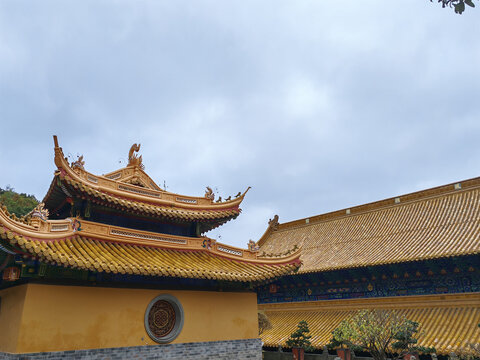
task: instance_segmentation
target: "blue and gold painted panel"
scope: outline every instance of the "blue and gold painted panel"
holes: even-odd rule
[[[468,256],[463,258],[447,259],[386,266],[381,266],[344,271],[304,274],[283,277],[272,283],[257,287],[258,303],[294,302],[339,299],[363,298],[452,293],[480,292],[480,256]]]

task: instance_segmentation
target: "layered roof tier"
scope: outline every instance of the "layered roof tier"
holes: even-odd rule
[[[10,253],[19,254],[42,262],[71,268],[101,272],[153,276],[250,282],[269,279],[288,274],[296,270],[300,264],[298,251],[282,258],[270,259],[258,257],[258,251],[241,249],[220,243],[206,237],[194,238],[161,234],[96,223],[75,218],[68,218],[64,220],[48,220],[42,217],[41,207],[26,220],[21,220],[9,214],[4,207],[0,209],[0,250]]]
[[[125,168],[100,176],[89,173],[84,168],[83,156],[70,165],[65,156],[55,136],[55,163],[58,169],[48,192],[43,201],[53,217],[64,209],[68,201],[72,202],[75,199],[89,200],[97,206],[103,207],[112,211],[119,211],[147,219],[151,221],[167,221],[179,223],[188,223],[195,222],[198,226],[198,233],[203,233],[221,225],[228,221],[237,217],[241,211],[240,206],[248,189],[242,193],[238,193],[235,198],[230,197],[224,200],[220,198],[216,201],[212,190],[208,186],[204,197],[195,197],[176,194],[163,190],[145,173],[141,158],[134,154],[140,147],[135,144],[130,151],[128,164]]]
[[[459,354],[472,353],[472,349],[468,344],[480,342],[480,330],[477,325],[480,321],[480,294],[440,295],[435,295],[372,299],[333,300],[300,303],[259,305],[259,310],[264,311],[272,324],[272,328],[260,334],[265,346],[286,346],[286,342],[291,334],[295,331],[299,322],[303,320],[307,321],[310,331],[312,346],[316,348],[321,348],[329,343],[332,336],[332,332],[342,320],[346,320],[362,309],[380,309],[388,311],[394,311],[399,315],[403,315],[410,320],[420,323],[420,335],[418,339],[418,345],[428,347],[435,347],[438,354],[446,355],[452,352]]]
[[[56,172],[55,177],[45,198],[27,217],[20,219],[8,213],[5,207],[0,209],[0,252],[15,254],[47,264],[88,271],[172,278],[203,279],[243,282],[262,281],[291,273],[300,266],[299,251],[295,248],[284,256],[275,258],[261,258],[253,241],[249,245],[249,249],[242,249],[219,243],[200,234],[238,216],[241,211],[239,207],[246,193],[240,193],[233,199],[215,201],[213,191],[208,187],[204,197],[195,197],[180,195],[162,190],[144,171],[142,157],[135,154],[141,147],[135,143],[130,150],[128,166],[103,176],[93,175],[84,169],[83,155],[69,165],[54,135]]]
[[[363,267],[457,256],[480,254],[480,177],[460,182],[451,184],[325,214],[281,224],[278,223],[278,216],[271,220],[268,229],[258,243],[262,256],[276,256],[295,246],[302,247],[302,265],[298,273],[306,273]]]

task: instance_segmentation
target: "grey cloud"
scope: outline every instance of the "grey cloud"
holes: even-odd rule
[[[480,162],[478,97],[480,80],[480,46],[473,36],[480,30],[476,9],[458,16],[427,1],[386,2],[373,0],[346,4],[310,1],[158,2],[151,1],[119,2],[5,1],[0,4],[0,146],[1,186],[8,184],[41,198],[47,190],[54,169],[51,134],[57,134],[66,153],[85,155],[87,169],[99,174],[121,167],[131,143],[141,142],[144,161],[151,176],[172,191],[201,196],[206,185],[216,186],[223,197],[253,186],[245,201],[243,215],[209,235],[222,237],[222,241],[244,246],[248,240],[260,237],[270,216],[277,212],[283,222],[479,175]]]

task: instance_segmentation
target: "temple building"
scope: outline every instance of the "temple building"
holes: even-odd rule
[[[86,172],[83,156],[69,163],[54,136],[56,170],[50,187],[41,204],[25,217],[20,218],[0,207],[0,359],[49,359],[73,356],[77,358],[260,359],[262,343],[266,349],[283,347],[301,319],[308,322],[314,347],[321,349],[329,342],[333,328],[360,309],[385,309],[398,312],[421,324],[420,345],[435,347],[439,355],[468,352],[468,343],[480,343],[480,217],[480,177],[295,221],[280,224],[277,216],[270,220],[266,232],[257,243],[250,242],[245,250],[217,242],[203,234],[239,216],[241,204],[248,190],[221,200],[207,187],[204,196],[195,197],[176,194],[161,189],[145,172],[139,145],[131,146],[127,167],[102,175]],[[257,311],[264,311],[273,325],[258,338]]]
[[[85,170],[82,156],[70,164],[54,136],[56,171],[50,187],[42,203],[25,217],[19,218],[2,207],[0,215],[0,358],[45,358],[74,356],[78,358],[124,358],[205,359],[214,358],[261,359],[261,345],[258,334],[256,286],[298,270],[300,253],[298,248],[285,249],[280,256],[262,256],[253,242],[246,250],[217,242],[202,234],[237,217],[246,192],[218,201],[210,187],[202,197],[185,196],[162,190],[145,172],[142,157],[137,155],[140,145],[132,146],[127,167],[102,175],[93,175]]]
[[[258,243],[261,257],[277,257],[294,247],[301,249],[301,266],[296,273],[283,276],[257,289],[259,308],[267,314],[273,326],[260,336],[267,347],[285,346],[289,335],[293,333],[299,321],[307,320],[313,346],[321,349],[330,341],[332,332],[342,320],[346,319],[360,309],[385,309],[398,312],[421,324],[420,345],[435,347],[439,355],[469,352],[469,343],[480,343],[480,279],[480,177],[464,181],[299,220],[280,224],[277,216],[269,222],[269,227]]]

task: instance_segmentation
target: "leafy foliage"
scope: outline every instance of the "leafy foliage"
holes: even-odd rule
[[[7,185],[5,189],[0,188],[0,203],[4,204],[9,212],[19,217],[25,216],[27,214],[37,206],[39,202],[33,195],[28,195],[24,193],[18,193],[14,191],[14,189]]]
[[[355,351],[365,351],[370,353],[375,360],[385,360],[387,357],[387,351],[391,348],[400,352],[400,356],[411,351],[419,351],[427,353],[436,351],[435,349],[416,346],[417,340],[415,336],[418,332],[419,323],[408,320],[403,316],[399,316],[395,311],[375,310],[361,310],[349,319],[342,321],[339,325],[332,333],[332,338],[328,347],[333,347],[346,346]]]
[[[357,347],[352,343],[346,340],[348,338],[351,331],[342,321],[336,329],[332,333],[332,337],[330,341],[326,346],[330,349],[343,348],[348,347],[355,351],[357,350],[361,350],[361,348]]]
[[[463,347],[457,350],[456,352],[459,356],[460,359],[465,360],[480,360],[480,343],[467,343],[467,347]],[[477,331],[480,331],[480,324],[477,324],[478,328]]]
[[[258,317],[259,335],[260,335],[265,331],[271,329],[272,327],[271,323],[267,316],[262,312],[258,312]]]
[[[479,360],[480,358],[480,343],[471,343],[473,344],[469,344],[470,349],[472,353],[472,357],[476,360]],[[480,331],[480,323],[477,325],[479,329]]]
[[[425,347],[416,345],[418,341],[415,336],[419,334],[418,333],[419,323],[409,320],[405,320],[404,324],[398,333],[393,336],[396,341],[392,343],[392,349],[399,351],[400,353],[399,358],[405,354],[410,353],[420,352],[425,353],[435,353],[435,348],[431,347]]]
[[[472,0],[437,0],[438,3],[442,3],[442,7],[445,8],[446,6],[453,7],[456,14],[462,14],[465,10],[465,5],[467,5],[473,8],[475,5]],[[431,2],[434,0],[430,0]]]
[[[302,348],[307,351],[312,349],[310,339],[312,335],[308,335],[310,331],[308,325],[306,321],[302,320],[299,323],[295,332],[292,333],[286,343],[287,346],[293,348]]]

